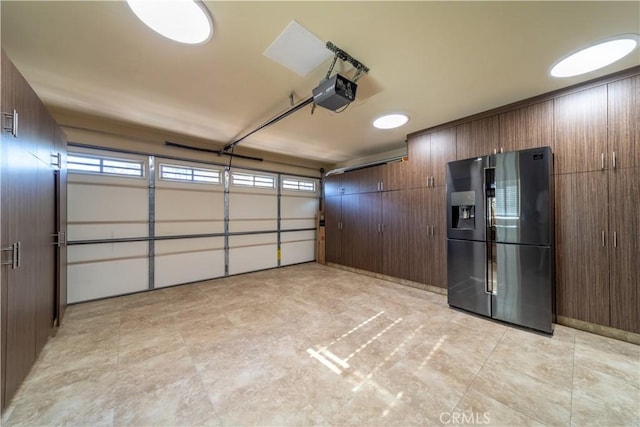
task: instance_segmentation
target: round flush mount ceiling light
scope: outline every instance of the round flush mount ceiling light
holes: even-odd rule
[[[554,64],[549,73],[554,77],[570,77],[590,72],[611,64],[626,56],[634,50],[638,44],[640,37],[636,34],[625,34],[603,40],[594,45],[578,51],[571,54]]]
[[[211,16],[205,5],[201,1],[195,0],[126,0],[132,10],[139,19],[152,29],[163,36],[178,42],[188,44],[202,44],[210,40],[213,34],[213,25]]]
[[[399,127],[407,123],[409,119],[407,115],[401,114],[388,114],[378,118],[373,122],[373,126],[379,129],[391,129]]]

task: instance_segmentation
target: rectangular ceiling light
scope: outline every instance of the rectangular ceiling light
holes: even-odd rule
[[[267,57],[304,77],[325,61],[333,56],[333,53],[327,49],[324,42],[295,21],[291,21],[281,34],[279,35],[263,53]]]

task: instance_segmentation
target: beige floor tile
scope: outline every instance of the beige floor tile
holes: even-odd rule
[[[520,426],[543,426],[544,424],[537,420],[514,410],[508,406],[474,390],[470,390],[464,397],[453,411],[441,414],[441,421],[446,424],[471,425],[503,426],[507,427]]]
[[[557,425],[568,425],[570,421],[571,409],[571,389],[558,388],[524,372],[512,369],[493,361],[490,357],[474,381],[470,389],[483,394],[523,414],[541,421],[546,424]]]
[[[193,425],[227,426],[246,425],[426,426],[435,425],[485,424],[484,412],[489,415],[488,425],[636,425],[640,424],[640,347],[557,325],[552,338],[449,308],[445,296],[311,263],[70,306],[62,326],[47,345],[2,419],[2,425],[106,425],[110,426]]]

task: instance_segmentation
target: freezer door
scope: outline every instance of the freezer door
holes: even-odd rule
[[[491,315],[491,303],[490,294],[486,292],[486,243],[482,242],[458,240],[448,240],[448,255],[447,259],[448,281],[448,303],[452,306],[487,316]]]
[[[497,243],[497,288],[492,298],[492,312],[491,316],[497,319],[552,334],[554,278],[552,248]]]
[[[552,192],[552,154],[549,147],[538,148],[497,154],[495,175],[496,183],[495,200],[496,208],[496,241],[504,243],[515,243],[544,246],[552,244],[553,213]]]
[[[489,157],[480,157],[451,162],[447,164],[447,237],[453,239],[478,240],[486,240],[486,231],[485,209],[484,198],[484,168],[488,166]]]

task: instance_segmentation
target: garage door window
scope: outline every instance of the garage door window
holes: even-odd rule
[[[69,153],[67,160],[67,167],[70,172],[111,175],[134,177],[144,177],[144,162],[135,160],[116,158],[109,158],[73,153]]]

